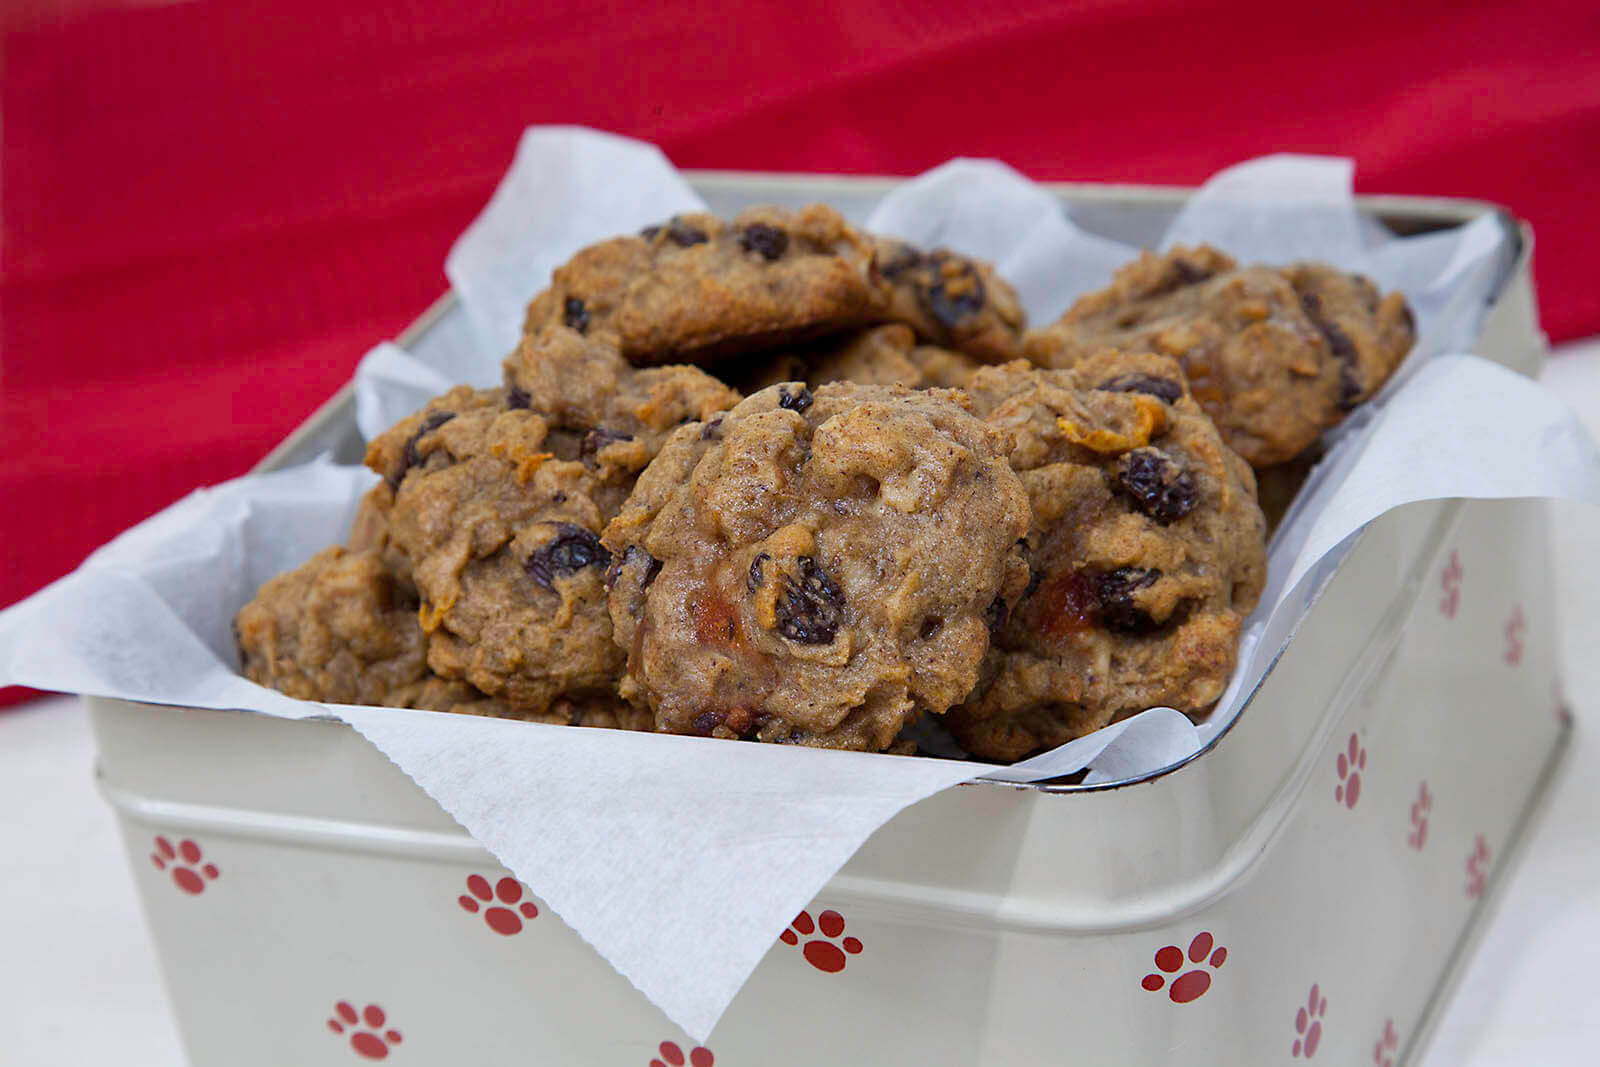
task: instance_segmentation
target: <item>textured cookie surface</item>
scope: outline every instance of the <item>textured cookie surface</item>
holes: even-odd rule
[[[878,269],[892,290],[888,318],[912,327],[922,342],[960,351],[986,363],[1003,363],[1020,357],[1026,318],[1015,290],[986,263],[941,248],[927,253],[905,242],[887,238],[877,238]]]
[[[299,699],[349,704],[408,705],[428,676],[424,638],[416,616],[417,601],[390,574],[375,551],[352,552],[334,546],[319,553],[302,566],[269,580],[239,613],[234,625],[245,677]]]
[[[603,523],[598,480],[579,459],[561,459],[551,449],[550,423],[541,415],[509,405],[507,391],[458,387],[372,441],[367,460],[393,491],[388,537],[411,561],[430,668],[442,678],[465,681],[525,716],[543,713],[560,696],[588,698],[612,689],[622,658],[612,643],[602,582],[609,556],[597,538]]]
[[[1107,352],[1087,358],[1072,370],[1040,370],[1022,362],[978,371],[969,387],[978,412],[1015,442],[1009,457],[1029,496],[1033,517],[1026,541],[1031,574],[1026,592],[998,629],[977,690],[945,718],[956,738],[973,754],[1010,761],[1105,726],[1119,714],[1163,705],[1198,714],[1218,699],[1232,671],[1243,618],[1254,606],[1265,579],[1264,527],[1250,468],[1228,448],[1187,391],[1178,364],[1165,357]]]
[[[709,214],[681,215],[636,236],[619,237],[586,248],[553,274],[552,285],[531,303],[525,323],[526,334],[560,323],[588,336],[609,339],[629,361],[640,364],[703,362],[816,337],[882,319],[888,291],[877,271],[872,244],[829,207],[816,204],[793,212],[771,207],[750,208],[728,223]]]
[[[800,349],[793,349],[760,361],[739,385],[753,392],[771,385],[791,381],[803,381],[814,389],[830,382],[839,381],[870,385],[902,385],[910,389],[963,387],[973,372],[982,364],[961,352],[918,343],[912,328],[898,323],[875,327]]]
[[[1027,498],[1003,456],[1004,438],[968,413],[962,394],[835,384],[812,391],[794,383],[758,392],[715,421],[679,428],[604,535],[613,559],[610,604],[617,642],[630,652],[621,692],[653,710],[658,730],[877,751],[888,747],[904,724],[921,712],[940,713],[970,691],[989,643],[989,629],[1027,582],[1018,542],[1028,528]]]
[[[1225,441],[1256,468],[1292,460],[1384,381],[1411,345],[1410,317],[1398,293],[1380,299],[1370,282],[1323,267],[1240,267],[1229,257],[1209,247],[1177,248],[1164,255],[1149,253],[1118,271],[1110,287],[1084,296],[1054,324],[1030,334],[1025,343],[1026,357],[1044,367],[1065,367],[1107,347],[1167,354],[1181,361],[1195,399],[1220,428]]]

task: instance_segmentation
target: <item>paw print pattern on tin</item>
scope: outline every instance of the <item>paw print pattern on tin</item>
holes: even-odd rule
[[[810,938],[813,933],[820,933],[821,938],[806,941],[802,950],[805,959],[817,969],[829,973],[836,973],[844,970],[848,961],[846,954],[856,955],[862,952],[862,942],[854,937],[843,937],[836,946],[833,942],[842,936],[846,922],[837,911],[825,910],[820,913],[814,923],[808,911],[801,911],[790,925],[780,936],[780,940],[791,946],[799,944],[802,937]]]
[[[203,892],[208,882],[216,880],[221,874],[215,863],[203,862],[202,848],[191,839],[183,839],[176,847],[164,836],[159,836],[154,839],[155,850],[151,855],[152,864],[159,870],[166,871],[170,869],[171,879],[179,889],[191,895],[197,895]]]
[[[1213,934],[1203,931],[1191,941],[1186,957],[1183,949],[1174,945],[1168,945],[1155,952],[1154,961],[1160,973],[1148,973],[1140,984],[1146,991],[1158,992],[1167,987],[1170,1001],[1180,1004],[1192,1002],[1208,991],[1212,983],[1211,971],[1221,967],[1228,957],[1226,948],[1215,945]],[[1175,974],[1185,966],[1186,961],[1196,966],[1167,983],[1167,977]]]
[[[1292,1055],[1296,1057],[1303,1056],[1308,1059],[1314,1055],[1319,1045],[1323,1030],[1322,1020],[1327,1008],[1327,997],[1321,994],[1318,984],[1312,984],[1307,1004],[1298,1009],[1295,1019],[1295,1030],[1297,1035],[1292,1044]]]
[[[335,1015],[326,1021],[330,1032],[342,1035],[349,1031],[349,1044],[352,1050],[365,1059],[382,1059],[387,1057],[392,1046],[400,1044],[403,1038],[397,1030],[385,1029],[386,1015],[378,1005],[369,1004],[359,1012],[349,1001],[339,1001],[335,1007]]]

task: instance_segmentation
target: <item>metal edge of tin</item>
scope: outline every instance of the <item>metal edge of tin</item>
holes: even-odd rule
[[[1481,200],[1387,195],[1357,195],[1357,206],[1386,224],[1415,221],[1426,227],[1460,225],[1487,213],[1493,214],[1510,244],[1507,256],[1491,289],[1488,310],[1501,300],[1520,270],[1531,269],[1532,230],[1502,206]],[[695,190],[740,189],[759,184],[780,191],[791,189],[826,198],[829,188],[858,193],[864,191],[886,193],[910,179],[883,175],[841,175],[713,170],[684,170],[683,175]],[[252,474],[273,471],[314,457],[353,419],[354,387],[348,382],[252,469]],[[1176,206],[1195,190],[1189,187],[1042,181],[1039,185],[1062,200],[1114,204]],[[1098,792],[1149,783],[1177,771],[1217,747],[1232,731],[1233,723],[1197,751],[1153,772],[1110,782],[1072,784],[979,782],[985,785],[1060,793]],[[394,340],[401,348],[414,344],[456,307],[459,299],[447,289]],[[1256,696],[1276,668],[1285,650],[1280,648],[1233,718],[1235,723],[1252,708]],[[1313,606],[1339,572],[1335,568],[1312,599]],[[1357,533],[1346,551],[1355,551],[1366,530]],[[1356,657],[1359,663],[1369,650],[1365,645]],[[1285,649],[1300,629],[1291,632]]]

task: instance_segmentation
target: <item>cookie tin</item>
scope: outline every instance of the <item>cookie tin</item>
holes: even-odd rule
[[[1356,540],[1239,718],[1202,753],[1153,777],[1096,786],[967,784],[917,803],[883,826],[780,936],[704,1047],[686,1037],[379,752],[343,724],[90,699],[103,793],[115,809],[188,1053],[194,1065],[476,1064],[574,1063],[623,1067],[730,1067],[860,1063],[1006,1065],[1064,1057],[1127,1065],[1273,1063],[1317,1059],[1391,1066],[1416,1063],[1564,753],[1572,724],[1561,704],[1544,548],[1545,505],[1524,501],[1444,501],[1408,505],[1374,522]],[[700,174],[693,181],[715,210],[824,199],[859,219],[892,180]],[[1544,353],[1529,277],[1530,237],[1502,215],[1520,241],[1479,339],[1480,354],[1535,374]],[[1081,224],[1136,241],[1160,233],[1183,191],[1071,185],[1054,187]],[[275,468],[327,451],[360,460],[349,391],[336,396],[263,464]],[[1496,208],[1458,201],[1367,198],[1363,208],[1401,227],[1450,225]],[[413,350],[461,342],[467,325],[447,298],[400,339]]]

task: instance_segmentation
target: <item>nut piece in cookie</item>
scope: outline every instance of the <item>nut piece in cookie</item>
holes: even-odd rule
[[[890,319],[911,326],[923,342],[957,350],[986,363],[1002,363],[1021,357],[1026,317],[1014,288],[996,274],[990,264],[940,248],[927,253],[908,243],[889,238],[877,238],[879,272],[891,288]]]
[[[604,523],[596,498],[600,484],[580,460],[559,458],[552,450],[547,418],[511,404],[506,391],[458,387],[372,441],[367,461],[393,488],[388,537],[411,561],[430,668],[442,678],[465,681],[524,716],[543,714],[558,698],[603,693],[614,685],[623,656],[612,644],[602,579],[611,558],[597,536]]]
[[[976,690],[944,720],[964,747],[976,755],[1009,761],[1050,748],[1107,724],[1118,715],[1164,704],[1191,713],[1203,712],[1222,694],[1234,666],[1243,617],[1254,607],[1266,577],[1264,526],[1251,470],[1223,441],[1188,391],[1180,366],[1167,357],[1110,352],[1090,356],[1070,370],[1041,370],[1020,362],[979,371],[968,386],[978,412],[1015,442],[1009,456],[1029,496],[1033,519],[1025,541],[1031,573],[1027,589],[1011,613],[997,620],[995,640]]]
[[[237,616],[233,626],[246,678],[299,699],[347,704],[407,705],[414,688],[428,676],[425,646],[414,597],[386,570],[378,553],[333,547],[323,550],[302,566],[268,580]]]
[[[658,730],[881,752],[919,712],[941,713],[971,690],[989,643],[989,624],[1018,597],[1028,577],[1017,543],[1027,530],[1028,510],[1022,487],[1004,459],[1005,436],[971,416],[961,393],[833,384],[815,390],[793,382],[760,391],[723,416],[714,436],[693,423],[678,430],[643,476],[603,540],[613,557],[610,604],[617,642],[629,652],[622,694],[653,709]]]
[[[1370,283],[1326,268],[1303,265],[1285,270],[1257,266],[1242,268],[1222,252],[1205,246],[1145,254],[1118,271],[1110,287],[1082,297],[1054,324],[1029,334],[1025,342],[1026,357],[1040,366],[1067,367],[1104,348],[1157,352],[1180,360],[1195,399],[1214,420],[1228,445],[1260,469],[1292,459],[1343,418],[1350,406],[1374,392],[1410,347],[1409,315],[1399,294],[1380,299]]]
[[[868,385],[901,385],[914,389],[963,387],[972,373],[983,364],[960,352],[929,345],[917,345],[911,327],[896,323],[872,328],[785,352],[757,364],[749,382],[739,382],[753,391],[786,381],[804,381],[813,389],[829,382],[842,381]]]
[[[681,215],[633,236],[619,237],[588,247],[554,272],[551,286],[530,304],[524,332],[537,333],[551,325],[563,325],[589,337],[609,339],[631,363],[709,362],[733,354],[794,343],[882,319],[888,295],[875,267],[872,244],[831,208],[817,204],[793,212],[773,207],[751,208],[728,223],[708,214]]]

